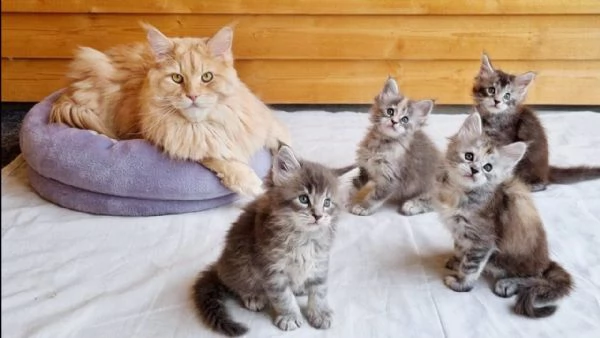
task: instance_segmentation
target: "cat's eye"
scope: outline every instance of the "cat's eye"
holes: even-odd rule
[[[465,155],[464,154],[466,160],[471,161],[474,159],[474,154],[471,152],[466,152]]]
[[[171,78],[175,83],[180,84],[184,81],[182,80],[184,80],[182,75],[178,73],[173,73],[172,75],[171,73]]]
[[[309,203],[309,199],[308,195],[303,194],[298,197],[299,202],[302,204],[308,205],[307,204]]]
[[[511,100],[510,99],[511,96],[510,93],[505,93],[503,97],[505,101]]]
[[[487,93],[490,95],[494,95],[495,93],[495,88],[493,87],[488,87],[487,89]]]
[[[211,81],[213,78],[213,73],[211,72],[204,72],[206,73],[202,74],[201,80],[206,83]]]
[[[484,170],[488,172],[490,172],[493,168],[493,166],[492,165],[488,163],[489,164],[485,164],[483,167]]]
[[[386,111],[386,115],[391,117],[392,116],[393,116],[395,111],[394,108],[387,108]]]
[[[405,124],[409,122],[409,118],[407,116],[403,116],[405,117],[402,117],[400,121]]]
[[[331,206],[331,200],[330,198],[326,198],[324,201],[323,206],[327,208]]]

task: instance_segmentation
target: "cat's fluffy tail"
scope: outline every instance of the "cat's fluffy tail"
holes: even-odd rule
[[[114,73],[114,69],[107,55],[94,49],[86,47],[81,47],[77,52],[74,59],[70,65],[70,70],[68,76],[71,80],[70,86],[53,105],[50,116],[50,122],[63,123],[76,128],[93,130],[113,138],[117,137],[105,124],[99,114],[102,100],[104,100],[107,93],[99,93],[99,88],[113,88],[109,90],[117,90],[110,85]]]
[[[543,276],[538,278],[532,278],[531,283],[521,287],[518,294],[516,304],[514,308],[515,313],[535,318],[547,317],[551,315],[557,310],[557,306],[552,304],[555,301],[568,295],[574,286],[570,274],[555,262],[551,262],[549,266],[543,274]]]
[[[585,180],[600,179],[600,167],[594,167],[582,166],[563,168],[551,166],[549,174],[549,181],[552,183],[571,183]]]
[[[209,327],[218,332],[230,336],[240,336],[244,334],[248,331],[247,327],[234,321],[226,310],[224,302],[226,297],[230,295],[230,291],[220,280],[214,267],[212,267],[200,275],[193,287],[193,299],[200,316]]]

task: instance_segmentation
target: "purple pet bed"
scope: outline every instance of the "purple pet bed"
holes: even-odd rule
[[[63,207],[94,214],[128,216],[149,216],[199,211],[231,203],[236,199],[236,194],[224,187],[211,171],[195,162],[171,160],[152,144],[140,139],[115,142],[105,136],[58,124],[48,124],[50,107],[61,92],[56,92],[33,107],[25,117],[20,134],[20,144],[23,155],[29,166],[29,177],[32,186],[40,196]],[[251,161],[251,165],[259,177],[265,178],[271,165],[271,155],[265,150],[260,150]]]

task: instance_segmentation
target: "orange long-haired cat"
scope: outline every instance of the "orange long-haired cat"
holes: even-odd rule
[[[271,111],[241,82],[234,67],[232,51],[233,30],[229,27],[222,28],[211,38],[168,38],[151,25],[143,24],[147,32],[148,43],[141,43],[117,46],[104,53],[83,46],[77,53],[68,73],[71,82],[66,90],[53,105],[50,120],[83,129],[89,129],[116,139],[144,138],[162,149],[173,158],[197,161],[216,173],[227,187],[238,193],[251,196],[259,194],[262,190],[262,182],[248,165],[251,155],[263,147],[276,150],[280,142],[290,143],[288,131],[273,115]]]

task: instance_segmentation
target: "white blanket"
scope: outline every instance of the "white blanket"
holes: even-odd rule
[[[39,198],[28,185],[25,162],[20,157],[2,171],[2,337],[85,337],[214,337],[196,317],[190,299],[190,289],[196,274],[217,258],[222,248],[225,233],[240,211],[241,203],[205,212],[160,217],[132,218],[95,216],[63,209]],[[552,257],[574,275],[576,291],[562,302],[556,314],[549,319],[535,320],[515,316],[511,310],[515,299],[503,299],[493,295],[486,279],[481,279],[470,293],[456,293],[443,286],[444,263],[452,248],[451,238],[434,213],[410,217],[400,216],[391,205],[368,217],[343,214],[331,257],[329,299],[335,314],[332,329],[319,332],[306,324],[298,330],[287,333],[277,330],[266,313],[251,313],[230,302],[229,307],[235,319],[248,325],[252,337],[568,337],[600,337],[600,180],[568,185],[555,185],[533,196],[546,226]],[[356,145],[364,134],[368,123],[366,114],[313,112],[278,113],[292,130],[295,148],[302,157],[335,166],[347,165],[353,161]],[[551,148],[551,163],[564,165],[587,164],[600,165],[600,113],[584,112],[543,114],[542,119],[548,131]],[[433,115],[426,130],[440,147],[445,147],[446,138],[456,131],[465,116]]]

